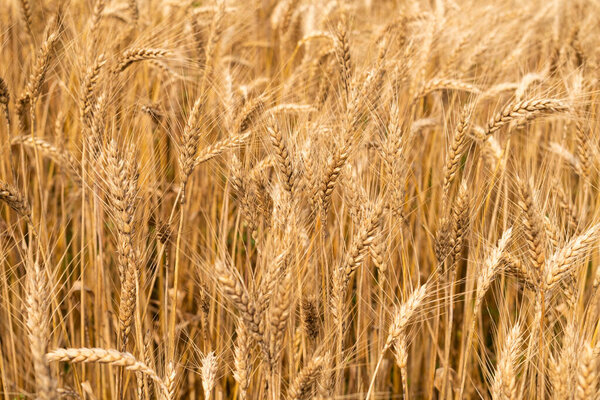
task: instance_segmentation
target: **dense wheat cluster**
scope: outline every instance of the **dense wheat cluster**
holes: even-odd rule
[[[0,392],[3,399],[312,399],[596,399],[600,394],[600,211],[598,122],[600,2],[592,0],[3,0],[0,9]]]

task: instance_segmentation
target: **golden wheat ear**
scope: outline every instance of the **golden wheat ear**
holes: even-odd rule
[[[1,76],[0,79],[0,104],[2,105],[7,123],[10,127],[10,113],[9,109],[10,97],[10,92],[8,88],[8,86],[5,81]]]
[[[494,116],[488,123],[484,130],[485,135],[490,135],[509,123],[516,120],[531,119],[536,118],[541,115],[556,113],[563,113],[569,111],[569,106],[561,100],[553,99],[534,99],[530,100],[526,100],[509,104],[501,111]]]
[[[0,200],[6,204],[12,209],[20,216],[26,220],[27,222],[31,222],[31,209],[27,201],[23,195],[18,189],[11,185],[5,182],[0,181]]]
[[[155,382],[161,390],[164,396],[169,396],[169,390],[163,381],[154,370],[144,363],[136,359],[131,353],[121,352],[112,349],[92,348],[58,348],[47,353],[46,357],[49,362],[56,362],[54,361],[77,363],[97,363],[123,367],[129,371],[138,372],[146,375]]]
[[[146,60],[154,60],[164,58],[170,54],[168,50],[163,49],[149,48],[131,48],[123,52],[121,56],[118,59],[115,66],[114,65],[113,72],[116,74],[123,72],[126,69],[133,64]]]
[[[522,351],[522,337],[521,326],[517,322],[509,332],[502,346],[497,363],[496,369],[493,380],[491,391],[493,399],[519,399],[517,379],[520,355]]]
[[[26,297],[27,317],[26,322],[31,351],[33,358],[37,395],[40,399],[47,400],[54,398],[56,393],[56,381],[51,375],[50,369],[46,355],[47,348],[50,338],[51,328],[50,324],[51,314],[50,300],[51,292],[51,284],[48,279],[47,272],[36,262],[27,267]]]
[[[17,101],[17,114],[19,118],[20,127],[22,132],[27,133],[29,128],[29,124],[34,122],[28,120],[30,109],[39,97],[48,71],[50,67],[50,63],[55,48],[59,38],[58,32],[52,32],[46,38],[42,44],[36,58],[22,94]]]

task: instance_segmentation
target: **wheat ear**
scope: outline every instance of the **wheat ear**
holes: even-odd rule
[[[295,378],[290,387],[288,396],[290,400],[307,400],[312,398],[314,390],[314,385],[321,373],[324,363],[324,359],[328,357],[328,355],[323,356],[315,356],[303,367]]]
[[[563,102],[556,99],[532,99],[509,104],[500,112],[493,117],[488,123],[485,129],[485,135],[488,135],[492,134],[511,121],[526,118],[534,118],[542,114],[566,112],[570,108]]]
[[[26,322],[31,350],[33,358],[37,395],[41,400],[46,400],[55,398],[56,393],[56,382],[51,376],[46,354],[51,331],[50,322],[50,285],[46,273],[37,262],[28,268],[26,277],[27,281],[26,288],[26,300],[27,318]]]
[[[96,363],[107,364],[115,366],[120,366],[130,371],[143,373],[158,384],[164,395],[168,395],[169,391],[162,379],[158,376],[154,370],[144,363],[136,359],[131,353],[118,351],[113,349],[91,348],[58,348],[47,353],[46,356],[49,362],[58,361],[76,363]]]
[[[237,334],[236,343],[234,353],[234,362],[235,368],[233,376],[238,385],[239,391],[239,400],[245,400],[247,396],[247,392],[250,385],[251,374],[252,370],[252,356],[251,345],[246,326],[241,319],[238,323],[236,330]]]
[[[517,377],[518,362],[520,356],[522,339],[521,334],[521,326],[517,322],[509,332],[502,347],[498,360],[491,391],[493,400],[509,400],[518,398]]]
[[[417,311],[426,298],[428,289],[428,285],[424,284],[412,292],[408,299],[399,307],[395,311],[392,323],[390,326],[387,338],[383,348],[381,351],[379,359],[373,372],[369,388],[365,399],[369,400],[373,391],[375,383],[375,379],[386,351],[393,345],[400,344],[400,350],[406,352],[406,341],[407,329],[410,323],[415,316]],[[403,381],[405,396],[409,395],[408,394],[407,382]],[[404,367],[402,373],[404,377],[403,380],[406,380],[406,363],[403,361]]]
[[[204,392],[205,399],[209,400],[211,396],[212,391],[215,385],[217,368],[217,360],[214,352],[209,352],[202,360],[201,374],[202,378],[202,384]]]
[[[123,71],[133,64],[141,61],[148,60],[153,60],[166,57],[169,53],[168,51],[163,49],[149,48],[131,48],[123,52],[121,56],[118,60],[114,69],[114,73],[119,73]]]
[[[446,158],[446,163],[444,167],[444,173],[443,192],[446,199],[448,198],[450,187],[457,173],[460,161],[467,149],[468,143],[469,143],[467,133],[470,123],[472,109],[472,105],[467,105],[461,114],[459,122],[456,127],[454,135],[450,149]]]

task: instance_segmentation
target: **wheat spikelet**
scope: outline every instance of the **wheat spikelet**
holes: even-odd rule
[[[167,390],[164,396],[164,400],[175,400],[176,398],[175,391],[176,393],[176,380],[177,374],[175,366],[173,362],[168,362],[165,373],[164,384]]]
[[[36,148],[46,155],[62,167],[65,167],[66,170],[75,183],[80,186],[81,182],[77,170],[76,171],[77,162],[74,158],[68,151],[59,149],[59,148],[43,139],[39,138],[33,138],[30,136],[18,136],[11,139],[11,144],[15,145],[18,144]]]
[[[593,244],[595,243],[600,232],[600,223],[593,226],[583,233],[570,240],[564,247],[556,252],[553,256],[549,258],[544,269],[545,281],[545,285],[550,289],[554,288],[562,280],[573,273],[573,268],[584,255],[591,250]]]
[[[350,154],[350,148],[349,144],[343,144],[341,148],[336,148],[335,152],[328,162],[325,170],[325,174],[317,190],[315,197],[315,203],[321,207],[323,215],[326,215],[328,209],[331,201],[331,197],[343,168]]]
[[[156,370],[154,359],[152,346],[153,344],[150,330],[147,330],[144,336],[144,347],[143,351],[144,359],[144,363],[150,367],[151,369]],[[148,383],[148,379],[147,375],[142,374],[144,386],[144,391],[147,387],[149,397],[153,394],[153,386]],[[168,383],[166,386],[168,387]]]
[[[102,147],[104,147],[105,127],[105,111],[107,98],[104,93],[97,97],[92,109],[90,111],[88,122],[89,135],[86,136],[85,143],[88,147],[94,161],[98,160],[101,152]]]
[[[94,37],[98,29],[99,24],[103,14],[103,12],[106,6],[106,0],[96,0],[94,4],[94,8],[92,14],[90,18],[90,32],[92,35]]]
[[[21,194],[19,190],[12,186],[7,183],[0,181],[0,200],[7,204],[11,208],[18,214],[28,222],[31,222],[31,210],[29,205],[25,197]]]
[[[469,127],[471,117],[472,107],[468,104],[461,114],[459,122],[456,127],[450,150],[446,158],[446,163],[444,169],[444,175],[443,190],[446,197],[448,196],[450,187],[459,167],[459,163],[467,148],[468,142],[468,138],[466,134]]]
[[[303,367],[294,380],[289,389],[289,400],[304,400],[312,398],[314,389],[314,384],[318,379],[321,373],[323,367],[324,359],[328,357],[328,355],[323,356],[317,356],[311,359],[308,364]]]
[[[450,79],[436,78],[425,83],[418,93],[414,97],[413,102],[435,91],[442,90],[455,90],[469,92],[475,94],[479,94],[480,90],[476,87],[468,83]]]
[[[443,217],[440,222],[436,234],[434,245],[434,251],[436,259],[439,264],[443,264],[445,260],[448,256],[453,246],[452,230],[451,227],[452,226],[450,218],[446,217]]]
[[[590,158],[590,152],[588,135],[587,131],[577,119],[576,122],[576,151],[575,155],[577,160],[581,163],[581,172],[584,177],[589,178],[590,176],[592,161]]]
[[[125,154],[120,151],[115,141],[112,141],[103,154],[103,167],[105,171],[108,187],[109,198],[114,211],[114,220],[117,230],[119,269],[121,281],[121,292],[119,308],[119,318],[120,324],[119,333],[122,351],[126,349],[129,334],[131,329],[136,300],[136,287],[138,279],[140,263],[134,241],[135,229],[135,221],[136,199],[138,188],[138,180],[137,163],[134,151],[130,147]]]
[[[553,359],[551,373],[552,390],[556,398],[563,399],[570,398],[573,393],[572,391],[575,386],[578,358],[578,341],[577,337],[578,331],[572,318],[565,327],[562,347],[558,355],[557,359]]]
[[[576,380],[577,384],[575,390],[575,399],[578,400],[598,398],[598,383],[597,360],[593,347],[589,342],[585,342],[580,353]]]
[[[390,326],[388,335],[386,341],[387,346],[393,344],[401,335],[405,333],[408,326],[411,321],[415,316],[418,309],[425,299],[427,295],[428,287],[426,283],[413,291],[406,301],[402,303],[402,305],[395,310],[393,320]]]
[[[56,381],[52,378],[46,356],[47,347],[50,336],[50,302],[48,301],[50,294],[50,284],[47,277],[46,272],[42,270],[37,262],[28,267],[27,275],[26,296],[27,318],[26,323],[28,331],[28,336],[33,359],[36,385],[38,398],[44,400],[55,398],[56,386]]]
[[[362,223],[355,237],[347,254],[345,262],[342,267],[346,279],[349,279],[353,272],[362,265],[370,247],[372,246],[376,235],[376,232],[381,223],[380,219],[383,211],[383,203],[378,203],[373,208],[369,216]]]
[[[237,326],[236,331],[237,334],[236,343],[234,354],[234,360],[235,370],[233,376],[239,386],[240,400],[244,400],[247,396],[247,392],[250,385],[251,374],[252,370],[252,356],[250,339],[247,333],[246,327],[242,320],[240,320]]]
[[[302,299],[301,308],[302,306],[303,323],[304,329],[309,339],[314,340],[318,337],[320,329],[319,324],[320,323],[319,318],[318,308],[316,300],[312,298]]]
[[[512,327],[507,336],[501,350],[497,364],[491,391],[493,400],[518,399],[517,376],[518,362],[521,350],[521,325],[518,323]]]
[[[106,60],[103,54],[100,54],[96,59],[91,67],[87,71],[82,86],[82,91],[80,111],[80,117],[87,125],[91,125],[90,121],[95,103],[95,100],[97,96],[97,88],[100,78],[101,71],[106,62]]]
[[[117,61],[115,66],[113,70],[115,74],[123,71],[128,68],[131,64],[146,60],[153,60],[165,57],[169,55],[168,51],[163,49],[149,48],[140,48],[136,47],[125,50]]]
[[[112,349],[90,348],[58,348],[47,353],[46,357],[49,362],[58,361],[76,363],[94,363],[109,364],[115,366],[121,366],[130,371],[143,373],[157,383],[164,395],[168,395],[169,391],[160,377],[156,373],[156,372],[144,363],[138,360],[130,353],[117,351]]]
[[[233,121],[232,125],[233,127],[230,133],[233,135],[243,133],[249,129],[259,118],[261,116],[264,109],[264,100],[262,96],[258,96],[247,101],[244,104],[238,111],[238,115]]]
[[[475,308],[477,309],[485,294],[489,288],[493,280],[503,265],[502,260],[505,255],[505,249],[512,235],[512,228],[508,228],[502,235],[496,247],[492,251],[489,256],[485,259],[483,269],[478,276],[477,281],[476,305]]]
[[[399,109],[396,105],[392,105],[390,111],[389,122],[387,127],[388,133],[387,138],[380,151],[384,164],[387,179],[389,180],[386,186],[388,190],[389,206],[395,216],[402,216],[402,209],[404,201],[404,195],[403,184],[406,177],[405,158],[404,153],[406,139],[403,138],[400,126],[400,120]]]
[[[200,135],[200,130],[199,126],[203,102],[202,98],[198,98],[195,102],[189,115],[183,132],[179,158],[179,164],[181,172],[181,179],[182,185],[184,188],[194,168],[194,159],[196,155],[199,143]]]
[[[473,317],[470,329],[467,334],[466,348],[465,353],[459,374],[461,383],[460,390],[461,397],[464,392],[464,387],[467,375],[466,368],[469,360],[472,338],[476,325],[477,319],[483,299],[485,295],[499,271],[505,265],[502,261],[505,254],[505,250],[508,243],[511,238],[513,228],[509,228],[503,232],[502,236],[499,240],[497,245],[486,258],[483,264],[483,269],[479,274],[477,278],[476,293],[475,302],[473,308]]]
[[[341,344],[344,321],[344,305],[348,284],[353,273],[357,269],[362,265],[376,236],[376,231],[380,224],[380,220],[383,209],[383,204],[379,202],[371,211],[370,215],[364,219],[357,233],[353,239],[351,246],[345,258],[333,272],[331,303],[331,311],[335,326],[337,326],[338,342],[338,349]]]
[[[128,5],[131,15],[131,23],[136,24],[139,18],[139,9],[138,5],[137,0],[128,0]]]
[[[259,311],[256,307],[254,299],[251,299],[246,288],[240,280],[238,276],[232,272],[230,268],[222,261],[218,261],[215,266],[218,280],[224,293],[239,310],[242,318],[249,332],[258,343],[262,343],[263,339],[264,329],[263,315],[259,315]]]
[[[454,206],[452,209],[452,231],[451,242],[453,245],[451,252],[452,261],[450,270],[454,272],[460,260],[466,238],[467,231],[469,223],[469,216],[470,200],[466,182],[462,181]]]
[[[214,352],[210,352],[203,358],[201,370],[202,382],[205,398],[209,400],[213,389],[215,384],[217,368],[217,360]]]
[[[352,68],[349,43],[348,38],[348,34],[345,26],[340,22],[336,30],[335,53],[338,62],[341,79],[347,100],[350,95],[351,88],[350,88],[352,76]]]
[[[291,195],[293,192],[294,183],[293,166],[291,161],[291,157],[286,144],[283,139],[280,129],[273,120],[267,128],[271,141],[271,143],[275,150],[275,154],[280,173],[282,176],[282,182],[285,190]]]
[[[210,160],[218,156],[231,149],[234,149],[246,143],[252,135],[252,131],[246,131],[246,132],[231,136],[209,146],[201,150],[198,155],[194,160],[194,167],[200,164]]]
[[[488,123],[484,130],[485,135],[490,135],[497,131],[502,127],[512,121],[527,118],[534,118],[542,114],[566,112],[570,109],[566,104],[559,100],[553,99],[531,99],[509,104],[500,112],[493,117]]]
[[[546,259],[546,237],[542,219],[539,211],[532,194],[530,185],[522,181],[519,184],[519,189],[520,197],[518,203],[521,210],[523,228],[523,232],[525,236],[529,258],[529,265],[532,270],[534,275],[538,275],[542,269]]]
[[[214,66],[214,60],[217,54],[218,46],[224,29],[223,25],[224,17],[226,12],[225,1],[219,0],[217,3],[216,11],[211,22],[209,38],[208,39],[205,47],[204,58],[204,64],[205,68],[201,83],[201,88],[203,89],[206,82],[212,78]]]
[[[428,293],[428,285],[424,284],[413,291],[407,299],[400,306],[395,308],[393,319],[388,331],[388,335],[376,366],[373,372],[370,385],[367,394],[365,398],[370,400],[370,396],[373,391],[375,383],[375,379],[386,351],[393,347],[396,360],[402,371],[403,388],[405,396],[408,396],[407,371],[408,346],[407,343],[407,329],[409,325],[415,317],[417,311],[424,301]]]
[[[288,272],[280,284],[276,291],[277,295],[271,299],[271,303],[267,319],[268,322],[269,336],[268,342],[269,346],[269,356],[270,368],[275,370],[280,359],[284,336],[286,327],[291,313],[293,296],[292,289],[292,274]]]
[[[23,93],[17,101],[17,113],[19,117],[20,127],[22,131],[26,131],[29,127],[27,117],[27,113],[28,109],[37,99],[40,93],[47,73],[50,66],[51,56],[59,37],[57,32],[52,32],[45,40],[42,44],[24,89]]]
[[[51,56],[59,37],[57,32],[52,32],[44,41],[40,49],[28,81],[25,88],[23,97],[27,97],[33,101],[38,97],[47,72],[49,68],[49,64]]]
[[[33,24],[33,19],[30,1],[28,0],[20,0],[20,4],[22,13],[23,20],[26,26],[28,32],[30,36],[33,36],[33,30],[32,32]]]
[[[10,124],[10,114],[9,110],[10,94],[8,87],[6,83],[2,77],[0,77],[0,104],[1,104],[8,124]]]

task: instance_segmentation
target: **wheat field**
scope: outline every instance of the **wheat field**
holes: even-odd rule
[[[600,399],[600,203],[598,96],[600,92],[600,1],[584,0],[3,0],[0,9],[0,394],[3,399],[216,399],[444,399]]]

